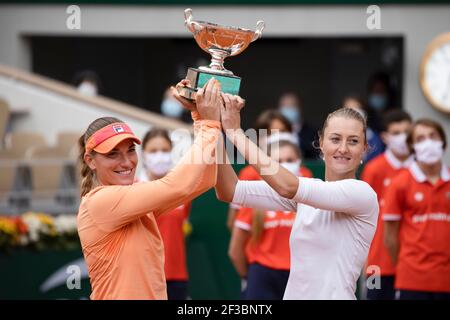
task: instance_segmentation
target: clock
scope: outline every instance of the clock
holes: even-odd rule
[[[450,114],[450,33],[446,33],[438,36],[433,40],[430,43],[427,47],[420,66],[420,86],[425,96],[432,106],[438,110],[445,113]]]

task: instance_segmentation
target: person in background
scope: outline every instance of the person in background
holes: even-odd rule
[[[385,146],[377,131],[371,128],[368,123],[366,135],[368,140],[369,148],[368,152],[364,156],[363,161],[367,162],[384,152]],[[366,120],[369,124],[368,117],[367,108],[364,102],[361,98],[356,95],[349,95],[343,99],[342,106],[354,109],[360,113]]]
[[[79,72],[74,76],[73,83],[77,88],[77,89],[81,94],[92,97],[98,95],[101,86],[100,79],[96,72],[89,70],[84,70]]]
[[[166,280],[168,300],[186,300],[188,296],[188,276],[184,230],[189,229],[185,226],[189,225],[188,219],[192,203],[188,202],[179,206],[166,214],[157,216],[156,220],[164,245],[164,269]],[[142,141],[142,151],[144,167],[139,176],[139,181],[144,182],[151,181],[163,178],[173,166],[171,153],[172,147],[172,142],[167,131],[163,129],[155,128],[147,132]]]
[[[386,151],[382,154],[376,157],[367,163],[362,172],[361,179],[369,184],[374,189],[377,194],[380,208],[384,206],[383,196],[387,188],[396,174],[403,168],[409,167],[414,160],[411,154],[406,141],[412,125],[412,120],[409,114],[399,109],[395,109],[388,112],[384,118],[384,128],[381,136],[387,147]],[[377,228],[371,246],[368,257],[366,270],[368,276],[374,274],[371,266],[375,266],[379,268],[379,273],[376,272],[380,279],[381,288],[368,288],[367,294],[367,298],[371,300],[394,300],[395,296],[394,284],[395,276],[395,266],[392,262],[387,250],[383,243],[383,222],[380,215],[378,221]]]
[[[290,264],[289,238],[296,213],[291,211],[259,210],[248,208],[240,208],[235,221],[228,252],[230,258],[243,283],[243,299],[259,299],[282,300],[289,275]],[[301,155],[299,147],[291,142],[287,141],[280,141],[277,147],[270,148],[270,156],[298,177],[300,171]]]
[[[382,128],[382,120],[384,112],[393,108],[394,106],[394,101],[393,92],[389,75],[383,72],[379,72],[374,74],[369,78],[367,88],[367,102],[368,126],[372,128],[376,132],[381,132]]]
[[[395,283],[396,299],[405,300],[450,300],[450,173],[448,167],[443,161],[443,157],[447,144],[446,137],[443,127],[437,122],[427,119],[420,119],[414,123],[407,140],[410,149],[413,153],[416,161],[408,168],[397,174],[385,192],[382,216],[385,224],[384,229],[384,241],[396,269]]]
[[[317,159],[319,155],[315,147],[314,149],[313,143],[318,140],[317,130],[307,123],[303,108],[303,103],[297,94],[293,92],[286,92],[279,97],[278,110],[292,123],[293,131],[298,137],[300,148],[305,159]]]
[[[282,140],[286,140],[298,145],[298,141],[297,137],[293,132],[292,126],[289,120],[285,117],[277,110],[273,109],[269,109],[260,114],[257,119],[254,126],[258,136],[258,145],[266,146],[271,143]],[[255,169],[250,165],[246,165],[239,173],[239,180],[260,180],[261,178]],[[230,204],[228,212],[227,222],[227,226],[230,231],[233,229],[235,216],[240,207],[234,204]],[[304,174],[313,176],[311,173],[306,167],[301,167]],[[265,135],[259,135],[264,132],[268,133]]]
[[[188,114],[185,110],[181,102],[176,99],[173,94],[169,86],[164,93],[163,98],[161,104],[161,113],[165,116],[174,119],[190,123],[193,122],[189,119],[186,119],[187,116],[189,118]]]

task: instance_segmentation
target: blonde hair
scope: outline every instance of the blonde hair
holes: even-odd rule
[[[81,186],[81,197],[87,194],[93,188],[95,180],[95,173],[87,164],[84,159],[85,151],[85,146],[87,141],[95,132],[104,127],[110,124],[118,122],[123,123],[123,121],[119,119],[112,117],[103,117],[97,119],[90,124],[83,135],[79,138],[78,142],[79,146],[79,159],[81,166],[81,175],[82,179]],[[91,154],[95,153],[95,151],[92,151]]]
[[[319,139],[323,141],[324,133],[324,132],[330,120],[331,119],[335,117],[341,117],[349,119],[353,119],[358,121],[363,125],[364,143],[367,144],[367,139],[366,135],[367,125],[365,117],[359,112],[352,108],[344,107],[340,108],[329,114],[323,124],[322,128],[319,132]]]

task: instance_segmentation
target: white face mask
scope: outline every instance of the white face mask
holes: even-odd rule
[[[165,152],[160,151],[154,152],[144,153],[144,163],[147,170],[148,170],[157,177],[161,177],[165,175],[172,167],[173,163],[172,161],[171,152]]]
[[[280,165],[287,169],[289,171],[296,176],[299,176],[299,172],[301,163],[301,160],[298,160],[294,162],[281,162]]]
[[[427,139],[423,141],[415,144],[414,143],[414,148],[417,160],[426,164],[433,164],[439,162],[442,158],[444,153],[443,146],[443,142],[438,140]]]
[[[401,156],[405,156],[409,154],[409,150],[406,142],[407,136],[404,132],[400,134],[394,135],[390,135],[388,136],[387,147],[397,155]]]
[[[164,99],[161,105],[161,112],[166,116],[174,118],[178,118],[182,116],[184,109],[180,102],[173,98],[167,98],[165,99]]]
[[[93,84],[90,82],[82,82],[78,87],[78,91],[82,94],[86,95],[87,96],[95,96],[97,93],[97,87]]]

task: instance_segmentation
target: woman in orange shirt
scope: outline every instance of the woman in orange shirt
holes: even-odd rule
[[[135,144],[140,142],[127,125],[117,118],[100,118],[91,123],[85,133],[79,138],[82,181],[81,192],[82,198],[77,218],[78,230],[83,252],[88,268],[92,289],[91,299],[167,299],[166,285],[164,273],[164,255],[162,241],[156,222],[156,217],[189,201],[208,190],[215,185],[217,173],[216,156],[216,147],[220,132],[220,109],[222,102],[220,84],[213,79],[197,92],[196,109],[191,109],[196,136],[193,144],[176,167],[161,179],[143,183],[133,184],[138,159],[135,149]],[[178,86],[186,85],[186,81],[181,81]]]
[[[164,245],[164,257],[165,255],[164,268],[167,288],[168,300],[187,300],[188,278],[188,274],[186,260],[186,252],[183,229],[183,225],[187,223],[191,206],[191,203],[185,203],[174,209],[170,213],[158,216],[156,220]],[[172,148],[172,142],[166,129],[154,128],[147,132],[142,141],[144,168],[141,172],[138,179],[142,182],[152,181],[163,178],[173,166],[172,156],[171,152]]]
[[[252,299],[282,300],[289,275],[290,265],[289,240],[290,234],[295,218],[295,213],[290,211],[266,211],[247,208],[241,208],[238,212],[234,224],[229,249],[229,255],[243,282],[243,299]],[[272,158],[298,177],[301,163],[300,150],[294,143],[282,140],[276,149],[269,148]],[[308,177],[312,177],[309,172]]]

